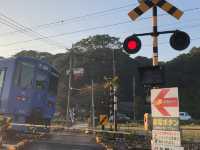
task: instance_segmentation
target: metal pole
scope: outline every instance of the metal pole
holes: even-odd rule
[[[69,121],[69,117],[70,103],[71,90],[71,86],[72,72],[72,52],[73,54],[72,50],[70,53],[69,60],[69,71],[68,86],[68,91],[67,106],[66,119],[67,123]]]
[[[153,66],[157,66],[158,64],[158,33],[157,18],[157,8],[155,5],[153,8],[153,15],[152,19],[153,17],[152,23],[153,21],[153,36],[152,34],[153,38]]]
[[[136,111],[135,108],[136,110],[136,105],[135,92],[135,76],[133,76],[133,111],[134,115],[133,118],[135,122],[136,118]]]
[[[114,131],[117,131],[117,95],[116,97],[117,87],[115,86],[113,86],[113,90],[114,98],[113,97],[114,103],[114,110],[113,115],[114,127]],[[113,62],[113,79],[116,75],[116,71],[115,60],[115,51],[113,48],[113,54],[112,52],[113,56],[113,60],[112,58]]]
[[[114,131],[117,131],[117,101],[116,92],[117,88],[114,86],[113,90],[114,94]]]
[[[115,58],[115,50],[113,48],[112,53],[113,57],[112,55],[113,64],[113,77],[115,77],[116,73]]]
[[[91,89],[92,95],[91,93],[92,97],[92,121],[93,133],[96,133],[94,132],[95,128],[95,111],[94,98],[94,83],[92,79],[92,85]]]
[[[114,129],[111,127],[113,126],[114,122],[114,107],[113,109],[114,105],[114,101],[112,95],[113,91],[113,87],[111,82],[112,78],[108,79],[107,82],[109,82],[109,99],[110,97],[109,102],[109,117],[112,117],[113,121],[112,119],[113,123],[113,124],[110,124],[110,130]]]

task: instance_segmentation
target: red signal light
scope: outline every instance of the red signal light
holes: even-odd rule
[[[137,48],[137,42],[135,40],[132,40],[128,41],[128,47],[129,49],[133,49]]]
[[[134,35],[131,36],[125,39],[123,46],[124,50],[128,53],[130,54],[134,54],[138,52],[141,48],[141,42],[139,38]]]

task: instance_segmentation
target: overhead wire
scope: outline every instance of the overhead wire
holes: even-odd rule
[[[48,28],[52,26],[53,25],[63,25],[65,23],[74,22],[85,19],[86,18],[87,18],[103,14],[108,13],[109,13],[121,10],[122,9],[127,8],[133,5],[137,5],[135,4],[129,4],[119,7],[112,8],[101,11],[97,11],[97,12],[90,13],[83,15],[75,17],[72,17],[67,19],[63,19],[61,20],[48,23],[35,26],[29,28],[31,29],[44,28]],[[3,33],[1,33],[0,36],[7,35],[7,34],[11,34],[19,32],[19,30],[15,31],[14,31]]]
[[[61,24],[66,23],[70,21],[75,22],[78,20],[81,20],[87,18],[85,17],[90,17],[105,13],[110,12],[116,11],[124,8],[127,8],[133,5],[137,5],[135,4],[130,4],[126,5],[119,7],[109,9],[105,10],[92,13],[76,17],[73,17],[68,19],[60,20],[58,21],[45,24],[43,24],[33,27],[28,28],[30,29],[43,27],[44,28],[48,28],[52,25]],[[7,35],[19,32],[21,30],[16,30],[18,31],[9,32],[0,34],[0,36]],[[198,8],[194,8],[190,9],[184,11],[186,12],[191,11],[197,10],[195,9],[200,9]],[[147,18],[142,18],[137,21],[145,20],[150,18],[152,17],[145,17]],[[132,21],[128,21],[124,22],[121,22],[125,24],[130,22]],[[158,16],[166,16],[166,14],[161,14]]]
[[[188,15],[189,13],[187,12],[200,11],[200,8],[190,8],[192,9],[187,9],[185,10],[186,14],[184,15]],[[166,26],[170,26],[173,25],[173,26],[177,24],[180,24],[178,23],[174,24],[176,23],[171,23],[167,24],[162,24],[157,26],[160,27],[169,28]],[[118,33],[122,35],[120,37],[120,39],[123,35],[122,34],[129,33],[130,33],[130,28],[129,30],[121,33],[122,32]],[[186,21],[189,22],[193,21],[195,20],[194,19],[191,19],[191,18],[187,20],[183,20],[186,22]],[[139,19],[139,21],[149,19],[149,17],[145,17],[147,18],[143,18]],[[164,15],[159,15],[161,16],[165,16],[168,14],[162,14]],[[196,21],[200,21],[197,19],[195,19]]]
[[[49,23],[36,26],[37,27],[49,26],[50,25],[61,24],[66,23],[70,21],[75,21],[85,19],[87,17],[92,17],[100,14],[104,14],[110,12],[117,11],[122,9],[127,8],[133,5],[137,5],[135,4],[128,4],[120,7],[112,8],[101,11],[99,11],[83,15],[79,16],[66,19],[65,19],[58,21]]]
[[[34,39],[22,41],[19,41],[7,44],[1,45],[0,46],[1,47],[5,47],[17,44],[23,43],[27,43],[33,41],[41,40],[45,39],[54,38],[61,36],[73,34],[83,32],[94,30],[98,29],[111,27],[119,25],[124,24],[131,22],[132,21],[124,21],[126,22],[121,22],[113,24],[101,26],[94,27],[80,30],[66,33],[63,33],[55,35],[47,36],[39,37]],[[189,12],[193,11],[200,10],[200,8],[189,8],[191,9],[186,9],[185,12]],[[139,21],[144,20],[150,19],[152,17],[146,17],[139,19]],[[166,14],[161,14],[158,16],[166,16]],[[22,32],[24,30],[23,28]],[[21,32],[20,29],[19,32]]]
[[[63,20],[58,21],[45,24],[39,25],[34,27],[30,27],[31,29],[34,28],[38,28],[36,27],[40,28],[41,27],[48,28],[51,26],[49,25],[55,24],[59,24],[63,23],[62,24],[65,22],[66,23],[69,21],[76,22],[78,18],[80,20],[81,20],[85,18],[85,17],[89,17],[97,15],[103,13],[107,12],[114,11],[131,6],[130,4],[128,5],[127,5],[120,7],[115,8],[106,10],[105,11],[101,11],[94,13],[88,14],[81,16],[71,18]],[[20,31],[12,31],[14,32],[9,32],[0,34],[0,36],[11,34],[12,34]],[[144,18],[138,19],[138,21],[150,19],[152,17],[148,17]],[[193,11],[198,9],[200,8],[191,8],[193,9],[184,10],[187,12],[189,11]],[[160,14],[157,16],[165,16],[168,14]],[[125,22],[123,23],[125,24],[130,22],[132,21],[127,21]]]
[[[26,43],[39,40],[53,38],[59,37],[67,35],[69,35],[77,33],[85,32],[94,30],[107,28],[115,26],[123,25],[124,24],[131,23],[131,21],[127,20],[129,21],[125,21],[112,24],[105,25],[99,26],[83,29],[78,30],[70,32],[62,33],[54,35],[47,36],[45,37],[41,37],[33,39],[21,41],[19,41],[7,44],[0,45],[0,47],[5,47],[17,44]],[[192,9],[187,9],[183,11],[185,12],[189,12],[193,11],[200,10],[200,8],[190,8]],[[151,18],[153,17],[145,17],[138,20],[142,21],[140,20],[146,20]],[[161,14],[158,16],[165,16],[168,14]]]
[[[0,13],[0,23],[9,27],[10,28],[17,30],[17,31],[29,36],[31,35],[32,36],[36,36],[41,38],[45,40],[45,42],[51,45],[64,48],[66,47],[62,46],[60,45],[62,44],[53,41],[49,39],[47,40],[46,41],[46,36],[43,35],[35,31],[30,28],[23,25],[17,22],[11,18],[7,16],[2,13]]]

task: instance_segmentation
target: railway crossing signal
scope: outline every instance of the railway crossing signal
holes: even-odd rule
[[[151,8],[153,9],[153,13],[152,20],[153,25],[152,27],[153,31],[149,33],[134,34],[134,38],[138,39],[137,36],[142,36],[151,35],[153,39],[153,68],[142,70],[144,81],[149,84],[149,80],[154,82],[150,83],[156,84],[157,79],[162,84],[162,73],[159,67],[158,62],[158,35],[163,34],[173,33],[170,39],[170,45],[175,49],[181,51],[188,47],[190,43],[190,38],[188,34],[182,31],[177,30],[171,31],[163,31],[159,32],[157,25],[157,7],[159,7],[177,19],[180,19],[183,14],[183,12],[165,0],[139,0],[139,5],[130,12],[128,14],[130,18],[134,21],[143,14]],[[164,120],[162,117],[166,118],[169,120],[172,118],[176,118],[178,121],[179,113],[178,88],[174,88],[156,89],[159,87],[155,86],[153,90],[151,90],[151,107],[152,115],[153,119]],[[152,149],[182,149],[181,144],[180,132],[178,128],[175,127],[176,131],[168,131],[164,126],[160,130],[156,130],[154,125],[153,127],[152,136]],[[124,49],[130,53],[131,49],[135,52],[139,51],[136,40],[133,42],[129,36],[124,42]],[[155,74],[154,78],[148,78],[148,76],[153,76]],[[172,140],[169,141],[168,134]],[[146,125],[146,118],[144,118]],[[130,43],[126,42],[130,40]]]
[[[142,15],[150,9],[153,8],[153,15],[152,19],[153,23],[153,31],[149,33],[135,34],[125,39],[123,46],[124,50],[129,54],[134,54],[138,52],[141,48],[141,41],[138,37],[138,36],[142,36],[151,35],[153,38],[153,66],[158,66],[158,36],[161,34],[166,34],[173,33],[173,34],[170,39],[170,46],[176,50],[181,51],[185,49],[189,46],[190,42],[190,38],[188,34],[182,31],[177,30],[169,31],[164,31],[160,32],[158,31],[157,22],[157,7],[159,7],[169,14],[176,18],[176,19],[180,19],[183,14],[183,12],[165,0],[137,0],[139,1],[139,5],[131,11],[128,14],[130,18],[134,21],[140,16]]]
[[[171,47],[175,49],[176,50],[181,51],[185,49],[189,46],[190,42],[190,38],[188,34],[182,31],[177,31],[171,36],[170,41],[170,43]]]
[[[125,39],[123,46],[123,47],[128,54],[134,54],[138,52],[141,48],[141,41],[137,36],[133,35]]]

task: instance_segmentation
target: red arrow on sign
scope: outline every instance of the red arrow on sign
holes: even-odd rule
[[[153,103],[154,105],[161,114],[165,116],[171,116],[169,112],[164,108],[168,107],[178,107],[179,103],[178,102],[178,98],[174,97],[168,98],[165,97],[170,90],[171,89],[162,89],[159,93],[157,97],[154,99]]]

